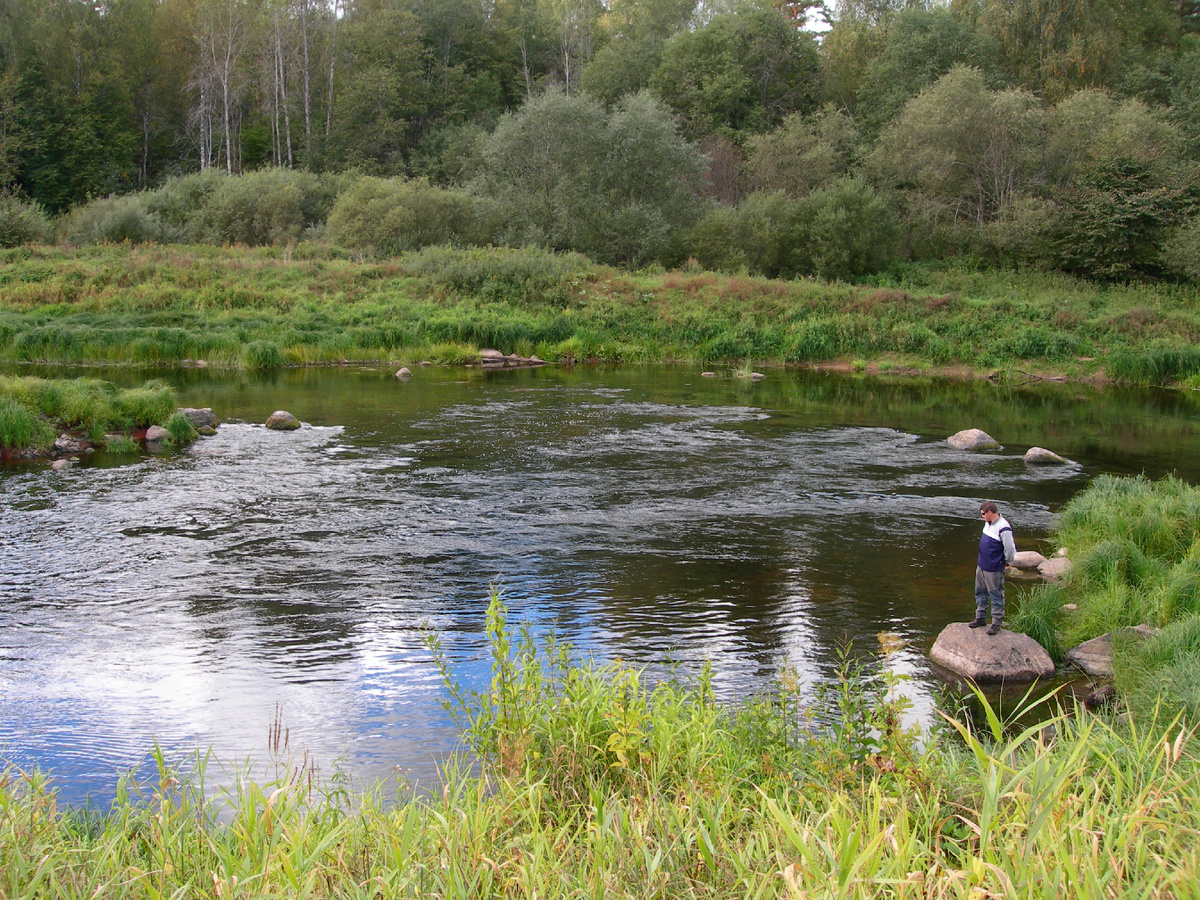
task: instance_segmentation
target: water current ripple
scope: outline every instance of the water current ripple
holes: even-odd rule
[[[456,741],[424,636],[436,630],[468,685],[487,679],[481,620],[491,581],[501,586],[517,617],[559,633],[585,653],[649,667],[711,663],[721,696],[741,695],[787,664],[809,685],[825,676],[844,641],[876,654],[880,631],[901,636],[885,663],[913,678],[912,695],[927,709],[935,686],[924,652],[943,624],[968,612],[979,498],[996,497],[1026,543],[1047,532],[1053,509],[1086,481],[1087,465],[1033,471],[1011,449],[975,455],[954,451],[942,439],[954,426],[929,421],[929,403],[920,399],[903,415],[894,400],[875,410],[879,388],[859,399],[692,381],[679,373],[566,375],[522,373],[501,380],[442,377],[424,371],[408,385],[348,372],[298,373],[294,384],[205,381],[186,402],[217,407],[227,424],[179,455],[112,466],[84,464],[62,473],[18,467],[0,473],[0,756],[48,766],[66,779],[68,799],[111,790],[116,774],[144,760],[154,740],[175,752],[211,747],[224,760],[261,759],[267,725],[281,703],[296,746],[307,745],[327,769],[335,760],[364,781],[406,772],[425,780]],[[299,431],[281,435],[253,423],[285,404],[306,421]],[[1103,441],[1102,424],[1085,442]]]

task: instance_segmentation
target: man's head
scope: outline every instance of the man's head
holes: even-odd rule
[[[999,514],[996,504],[991,501],[983,501],[980,506],[980,515],[989,524],[999,518]]]

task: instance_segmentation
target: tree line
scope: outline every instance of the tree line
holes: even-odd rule
[[[323,231],[354,246],[393,251],[441,239],[467,243],[534,243],[627,264],[695,259],[705,266],[783,276],[810,273],[839,277],[874,270],[891,259],[974,255],[995,261],[1042,265],[1100,277],[1200,277],[1200,0],[843,0],[833,9],[812,0],[0,0],[0,210],[0,240],[37,229],[38,212],[61,216],[59,229],[81,238],[212,239],[290,240]],[[815,15],[830,26],[819,36],[804,27]],[[262,201],[241,208],[236,195],[256,192]]]

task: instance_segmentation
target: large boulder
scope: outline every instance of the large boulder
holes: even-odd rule
[[[145,437],[145,445],[147,450],[151,452],[159,452],[167,448],[171,440],[171,434],[166,428],[156,425],[152,425],[146,430]]]
[[[1133,640],[1141,640],[1153,634],[1154,630],[1145,624],[1130,628],[1122,628],[1085,642],[1070,650],[1065,655],[1066,659],[1086,673],[1096,677],[1112,678],[1114,674],[1113,663],[1113,646],[1114,636],[1119,635],[1122,639]]]
[[[945,628],[938,637],[930,653],[931,659],[937,664],[978,682],[1029,681],[1055,674],[1055,665],[1044,648],[1026,635],[1002,629],[999,633],[989,636],[984,628],[972,629],[966,623],[953,623]]]
[[[283,430],[287,431],[299,429],[301,425],[300,421],[293,415],[289,412],[284,410],[277,410],[266,420],[265,424],[267,428],[275,430]]]
[[[1036,570],[1041,564],[1047,561],[1046,557],[1036,551],[1018,551],[1013,558],[1011,565],[1018,569],[1028,570],[1032,569]]]
[[[1044,578],[1053,581],[1061,580],[1072,569],[1073,565],[1068,557],[1055,557],[1045,561],[1038,565],[1037,570]]]
[[[985,432],[979,429],[972,428],[961,431],[947,438],[947,443],[956,449],[963,450],[975,450],[998,449],[1001,444]]]
[[[1039,447],[1032,447],[1025,453],[1023,458],[1025,463],[1033,465],[1070,465],[1071,461],[1047,449]]]
[[[204,428],[209,428],[214,429],[220,425],[220,420],[216,417],[211,408],[179,408],[178,412],[184,415],[189,421],[198,431]]]

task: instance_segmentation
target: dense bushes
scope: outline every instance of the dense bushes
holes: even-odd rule
[[[0,190],[0,248],[11,248],[26,244],[46,241],[51,233],[51,226],[48,219],[36,203],[24,202],[13,194]]]
[[[780,192],[754,192],[735,209],[716,205],[692,230],[688,245],[700,264],[718,271],[731,272],[742,270],[769,277],[793,277],[797,275],[814,275],[831,280],[844,279],[876,272],[896,257],[897,228],[895,215],[881,196],[858,176],[845,176],[799,200]]]
[[[491,236],[480,203],[467,192],[433,186],[425,180],[363,178],[337,199],[329,216],[327,230],[329,240],[347,248],[368,249],[391,255],[436,244],[479,245],[490,243]]]

